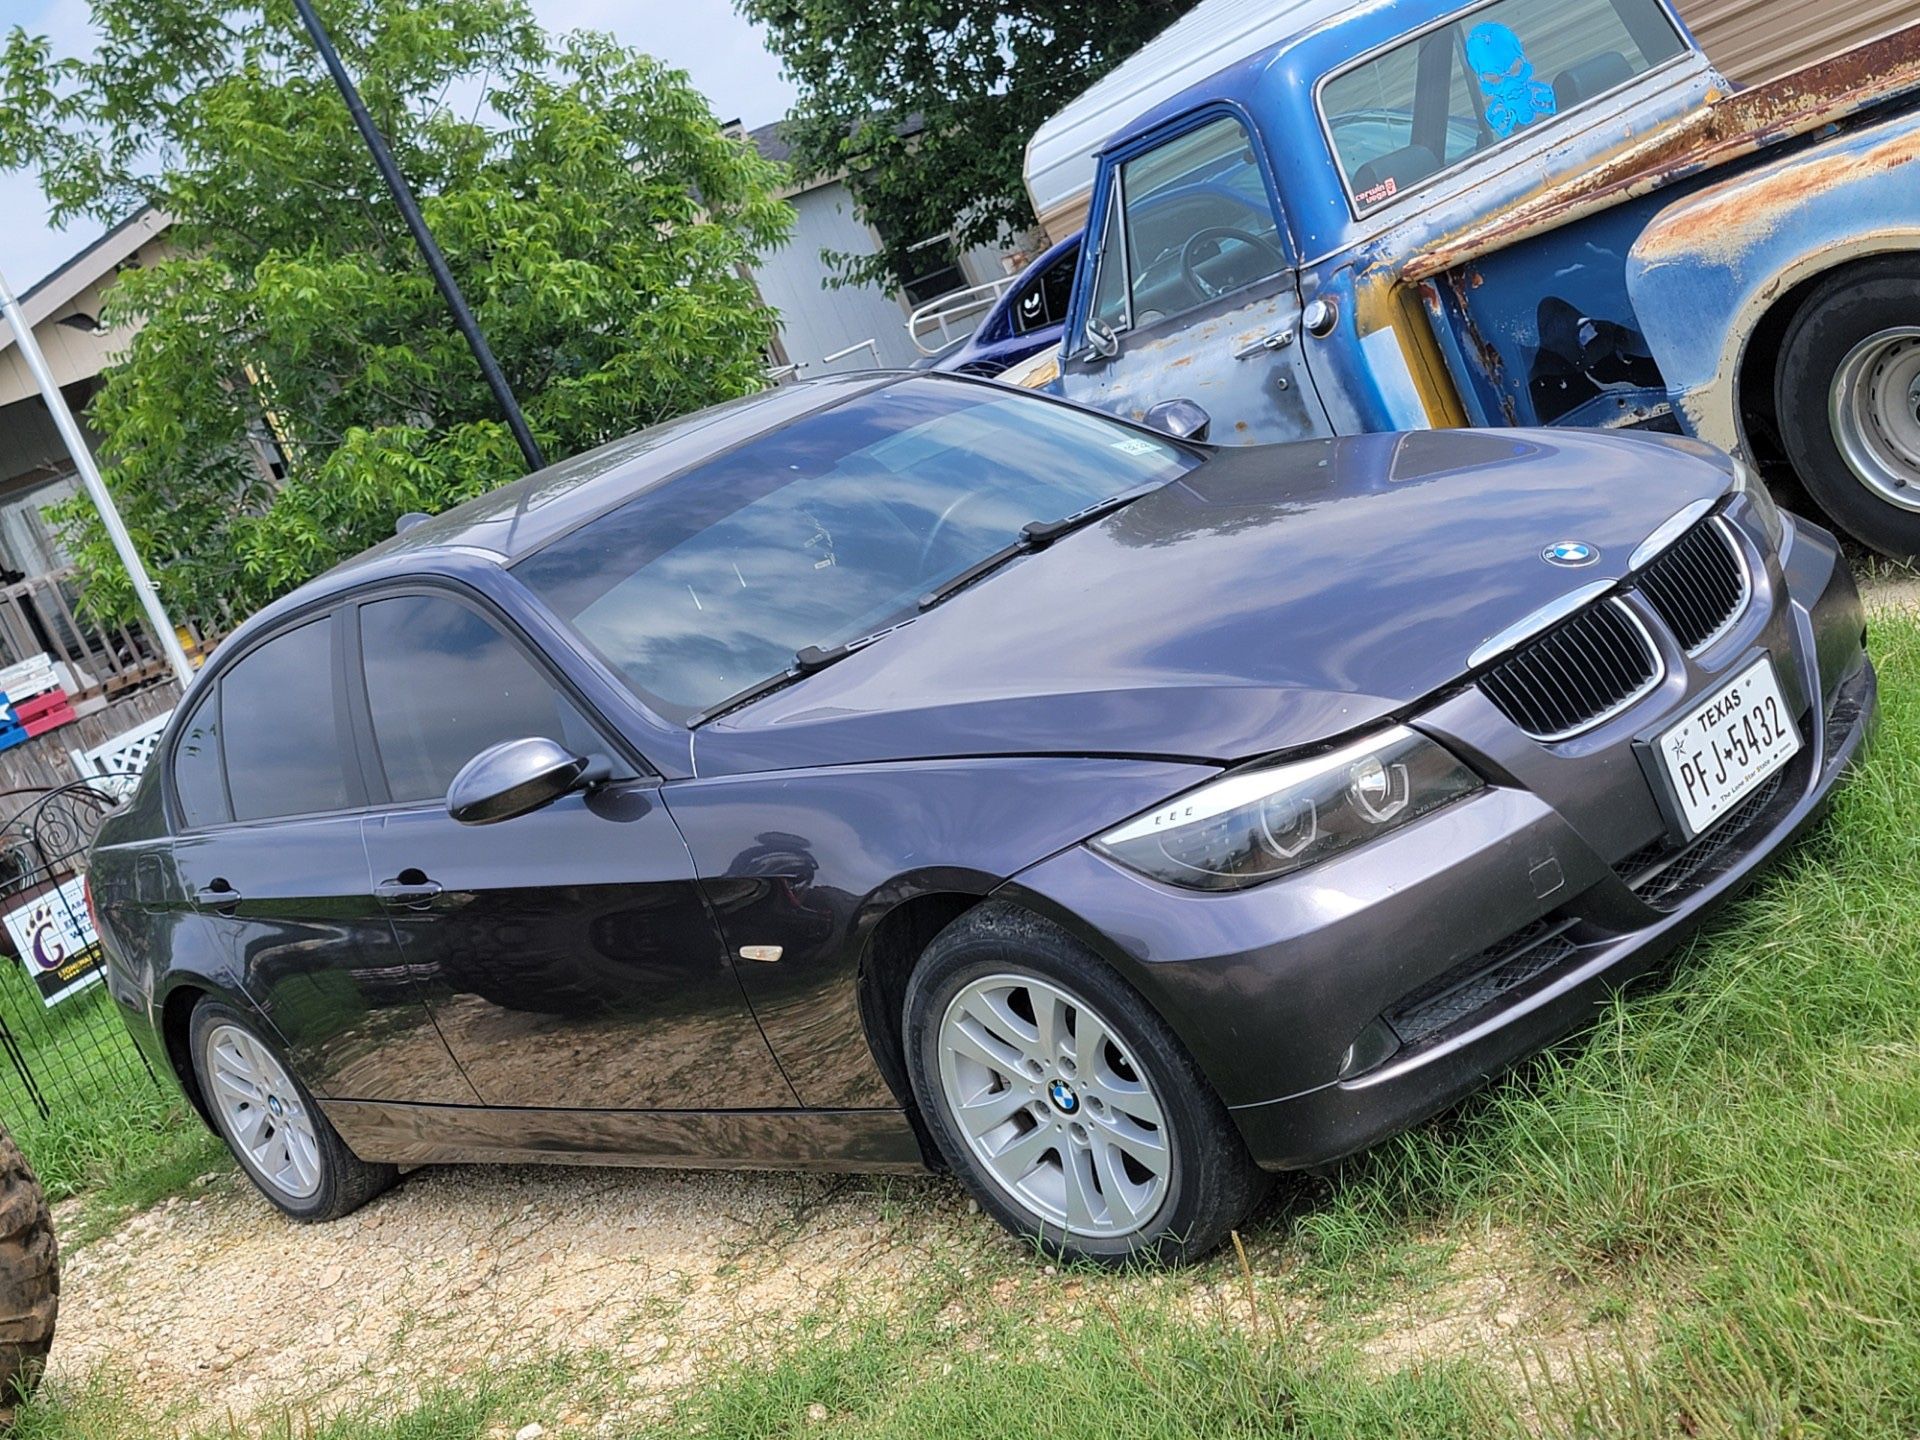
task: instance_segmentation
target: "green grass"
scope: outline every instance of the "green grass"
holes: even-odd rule
[[[1920,763],[1920,622],[1887,619],[1875,625],[1885,710],[1882,740],[1821,831],[1674,961],[1669,979],[1612,1005],[1596,1026],[1441,1119],[1295,1190],[1249,1233],[1250,1268],[1228,1254],[1179,1276],[1051,1274],[979,1225],[978,1248],[960,1263],[928,1259],[884,1315],[828,1305],[783,1335],[758,1336],[665,1409],[602,1431],[635,1440],[685,1436],[988,1437],[998,1440],[1269,1434],[1319,1436],[1920,1436]],[[288,1440],[480,1440],[538,1418],[550,1428],[565,1406],[604,1415],[640,1377],[611,1368],[523,1365],[506,1356],[503,1371],[431,1391],[396,1417],[371,1407],[326,1422],[271,1414],[225,1432]],[[1488,1255],[1520,1285],[1546,1288],[1595,1329],[1571,1346],[1527,1332],[1448,1355],[1419,1345],[1368,1352],[1443,1286],[1457,1258]],[[144,1440],[174,1431],[94,1386],[50,1395],[28,1414],[26,1440]]]

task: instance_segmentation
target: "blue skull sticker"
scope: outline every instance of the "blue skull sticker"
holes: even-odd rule
[[[1552,86],[1534,79],[1534,70],[1517,35],[1506,25],[1490,22],[1477,25],[1466,37],[1466,54],[1468,63],[1477,76],[1486,104],[1486,118],[1490,127],[1503,139],[1544,117],[1557,113],[1557,100]]]

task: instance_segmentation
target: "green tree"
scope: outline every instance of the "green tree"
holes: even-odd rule
[[[190,616],[245,612],[389,533],[399,513],[438,510],[518,475],[524,462],[288,0],[238,6],[210,0],[91,0],[101,44],[91,57],[54,57],[46,40],[14,28],[0,53],[0,166],[34,168],[57,216],[114,220],[147,203],[171,216],[174,258],[121,276],[107,315],[143,326],[89,407],[111,486],[168,602]],[[652,422],[758,388],[771,323],[745,268],[786,233],[791,212],[774,196],[781,172],[722,131],[684,75],[596,33],[546,36],[522,0],[324,0],[321,10],[550,459],[563,457]],[[136,613],[130,587],[89,507],[71,503],[60,512],[93,611],[116,619]]]
[[[735,0],[740,13],[767,26],[769,41],[801,93],[786,131],[797,172],[813,175],[843,172],[861,215],[881,236],[883,249],[870,256],[825,252],[839,282],[895,285],[915,268],[906,249],[929,237],[951,232],[957,250],[999,243],[1036,223],[1021,175],[1025,145],[1038,125],[1193,6],[1194,0],[1113,0],[1095,5],[1066,0]]]

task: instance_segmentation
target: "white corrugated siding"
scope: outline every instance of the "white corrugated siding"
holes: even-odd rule
[[[1751,85],[1884,35],[1920,19],[1920,0],[1816,0],[1812,3],[1790,3],[1786,0],[1678,0],[1677,7],[1714,64],[1732,80]]]

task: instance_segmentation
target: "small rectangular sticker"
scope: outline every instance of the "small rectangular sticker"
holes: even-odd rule
[[[1155,442],[1139,438],[1130,438],[1112,442],[1111,447],[1126,454],[1136,456],[1156,455],[1162,453],[1163,447]]]

